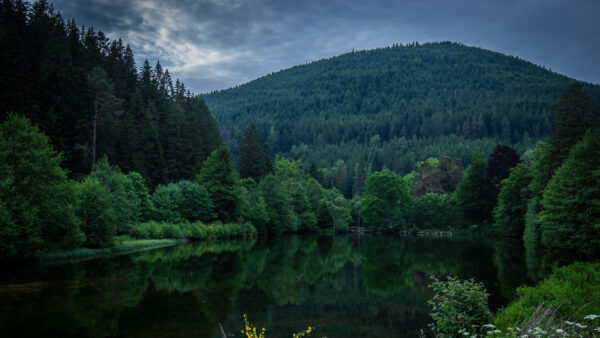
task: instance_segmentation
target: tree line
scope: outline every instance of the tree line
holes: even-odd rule
[[[356,166],[364,160],[367,171],[379,171],[384,167],[403,174],[410,173],[416,162],[443,155],[460,159],[464,166],[470,164],[473,152],[479,150],[486,154],[492,152],[497,143],[509,145],[521,153],[534,146],[536,142],[549,136],[552,131],[552,115],[561,94],[573,80],[515,57],[449,42],[402,45],[349,53],[276,72],[234,88],[202,95],[219,122],[225,142],[236,156],[239,151],[246,126],[253,123],[274,154],[300,159],[307,165],[314,161],[318,167],[339,167],[338,162],[343,160],[348,181],[353,181]],[[600,86],[580,83],[596,105],[600,104]],[[352,197],[351,182],[347,187],[337,187],[348,197]]]
[[[367,177],[364,197],[361,201],[361,214],[366,224],[380,230],[408,230],[412,227],[434,229],[469,229],[475,232],[495,232],[505,236],[542,244],[551,257],[556,260],[590,259],[599,256],[600,232],[598,228],[600,213],[597,202],[600,191],[598,176],[600,168],[600,133],[598,129],[600,118],[598,110],[579,84],[573,83],[562,95],[555,112],[553,131],[548,140],[538,142],[533,151],[528,151],[522,158],[511,146],[497,145],[487,160],[481,153],[475,152],[471,163],[462,176],[460,162],[453,163],[446,158],[432,159],[419,163],[411,173],[403,176],[386,169],[371,174]]]
[[[65,21],[49,2],[42,0],[30,3],[19,0],[2,0],[0,9],[0,122],[5,121],[9,112],[16,112],[28,118],[50,137],[50,141],[54,148],[63,154],[63,164],[70,177],[80,177],[91,172],[95,162],[106,155],[124,171],[135,171],[143,175],[150,187],[182,179],[193,179],[201,165],[211,152],[223,144],[216,122],[202,99],[195,96],[178,80],[173,81],[169,72],[158,61],[154,67],[147,60],[137,69],[131,48],[120,40],[110,41],[101,31],[77,26],[74,20]]]

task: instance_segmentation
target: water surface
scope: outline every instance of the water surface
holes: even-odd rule
[[[4,270],[0,278],[0,336],[73,337],[102,336],[155,337],[220,337],[219,322],[228,336],[239,337],[244,313],[260,328],[266,327],[268,337],[287,337],[310,326],[315,327],[315,337],[413,337],[431,321],[427,301],[432,295],[429,276],[453,274],[461,278],[473,278],[484,283],[490,294],[489,302],[492,310],[505,305],[514,295],[516,287],[531,281],[537,265],[530,259],[526,260],[522,244],[503,241],[465,238],[368,237],[359,239],[351,236],[321,237],[313,236],[286,236],[257,243],[251,241],[204,243],[166,248],[129,255],[61,265],[40,265]]]

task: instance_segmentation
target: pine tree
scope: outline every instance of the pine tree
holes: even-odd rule
[[[266,157],[262,147],[261,146],[258,134],[253,124],[250,124],[247,129],[246,133],[240,152],[238,160],[238,168],[241,178],[251,177],[256,181],[258,181],[267,174],[267,170]]]
[[[557,171],[545,188],[541,202],[543,209],[540,214],[542,233],[542,242],[555,256],[568,257],[568,259],[582,259],[598,257],[600,253],[600,204],[598,198],[600,194],[600,134],[596,131],[588,131],[581,142],[573,147],[567,159]]]
[[[457,204],[462,213],[464,220],[472,224],[481,224],[491,220],[491,213],[496,203],[496,197],[494,191],[494,187],[488,178],[487,173],[488,164],[483,158],[480,153],[474,153],[472,163],[466,170],[465,176],[455,191]]]
[[[549,180],[553,173],[562,163],[567,157],[572,146],[573,146],[582,139],[587,129],[596,128],[600,120],[598,111],[589,98],[583,91],[581,85],[573,82],[563,94],[557,107],[553,123],[553,132],[548,142],[550,146],[548,151],[549,167],[550,172],[545,175]]]
[[[110,114],[115,114],[120,110],[121,101],[114,95],[114,85],[104,70],[100,67],[96,67],[88,74],[87,78],[90,92],[93,97],[93,111],[91,139],[92,139],[91,152],[91,170],[93,172],[97,157],[97,145],[98,127],[99,123],[102,123],[101,119],[108,118]]]
[[[200,173],[196,176],[196,181],[207,189],[210,195],[214,208],[220,220],[226,222],[237,221],[240,214],[241,183],[238,174],[230,160],[228,150],[224,145],[214,151],[203,164]]]

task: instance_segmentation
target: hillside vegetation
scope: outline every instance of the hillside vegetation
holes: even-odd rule
[[[242,140],[244,130],[252,122],[274,153],[302,159],[306,164],[315,159],[320,167],[332,167],[341,159],[351,172],[363,157],[371,171],[385,167],[404,173],[409,172],[417,161],[444,154],[461,159],[464,166],[469,163],[474,150],[489,153],[497,143],[514,145],[520,153],[551,132],[551,120],[560,95],[574,80],[515,57],[454,43],[438,43],[399,45],[373,50],[354,52],[280,71],[234,88],[204,95],[206,102],[217,119],[225,139],[235,151]],[[600,99],[600,86],[583,83],[584,90],[597,106]]]

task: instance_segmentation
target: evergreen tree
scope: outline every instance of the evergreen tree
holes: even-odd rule
[[[464,179],[458,185],[455,193],[457,205],[460,209],[464,220],[472,224],[481,224],[491,221],[491,213],[496,203],[496,197],[494,191],[494,187],[488,178],[487,173],[488,164],[483,158],[480,153],[474,153],[472,164],[467,168]]]
[[[352,197],[362,196],[364,191],[365,181],[367,176],[364,157],[361,156],[357,164],[356,165],[354,177],[354,182],[352,190]],[[312,166],[311,169],[312,171]]]
[[[241,183],[238,174],[230,160],[228,149],[224,146],[221,147],[212,152],[210,156],[204,161],[201,171],[196,177],[196,181],[207,189],[210,195],[215,210],[219,219],[225,222],[237,221],[240,214]]]
[[[93,171],[96,162],[97,154],[97,146],[98,126],[101,119],[106,118],[111,114],[116,114],[120,107],[121,102],[114,94],[114,85],[104,70],[100,67],[96,67],[87,75],[88,84],[91,94],[93,97],[93,116],[91,126],[91,171]]]
[[[510,174],[508,178],[502,181],[501,188],[498,198],[498,203],[493,212],[495,227],[504,235],[508,237],[519,238],[523,238],[525,223],[525,215],[527,211],[527,206],[531,193],[528,187],[533,177],[531,170],[526,164],[519,164],[510,170]]]
[[[261,178],[265,176],[268,170],[266,161],[266,157],[262,147],[261,146],[258,134],[253,124],[250,124],[247,129],[246,134],[241,149],[238,160],[238,165],[239,173],[242,178],[250,177],[259,182]]]
[[[588,131],[581,142],[573,147],[567,159],[557,171],[544,190],[542,202],[543,209],[540,214],[542,233],[542,243],[556,256],[571,259],[590,259],[598,257],[600,253],[600,206],[598,198],[600,194],[600,134],[596,131]]]
[[[598,111],[589,98],[583,91],[581,85],[573,82],[563,94],[557,107],[553,123],[553,132],[549,140],[549,161],[550,159],[549,168],[552,172],[561,166],[563,161],[568,157],[571,147],[582,139],[587,129],[596,128],[600,120]]]

